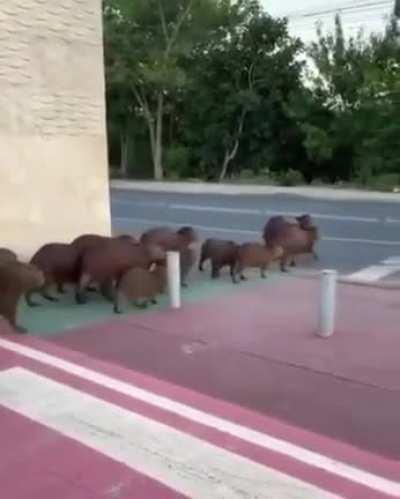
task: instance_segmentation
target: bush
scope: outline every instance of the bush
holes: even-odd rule
[[[275,179],[278,185],[288,187],[304,184],[305,182],[303,175],[300,171],[291,169],[284,172],[280,172],[275,174]]]
[[[190,152],[188,148],[182,145],[178,144],[172,144],[168,149],[166,153],[166,166],[167,164],[166,172],[168,177],[172,177],[177,178],[183,175],[187,172],[189,166],[190,158]]]

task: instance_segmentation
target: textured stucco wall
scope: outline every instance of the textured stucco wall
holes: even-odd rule
[[[0,4],[0,245],[14,249],[25,259],[40,245],[49,241],[68,241],[83,232],[110,233],[109,197],[106,155],[105,112],[101,10],[101,0],[2,0]]]

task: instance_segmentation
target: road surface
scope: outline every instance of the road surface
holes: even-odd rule
[[[319,244],[320,267],[333,267],[344,273],[351,274],[362,269],[372,281],[400,270],[396,260],[389,270],[381,264],[386,260],[396,258],[400,253],[400,203],[390,202],[342,201],[312,199],[291,195],[247,195],[239,196],[192,194],[178,194],[111,189],[111,204],[114,230],[129,230],[133,232],[139,232],[148,227],[156,225],[193,225],[197,227],[202,237],[216,237],[232,239],[239,241],[260,239],[263,225],[270,216],[277,214],[291,215],[303,213],[311,213],[321,230],[322,240]]]

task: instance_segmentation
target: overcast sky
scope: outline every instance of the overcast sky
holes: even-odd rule
[[[394,0],[279,0],[260,0],[269,14],[276,16],[288,16],[290,29],[292,34],[299,36],[305,41],[309,41],[315,37],[315,28],[317,21],[322,22],[325,29],[332,29],[335,12],[341,12],[344,27],[347,34],[356,34],[361,26],[366,34],[372,31],[381,31],[384,25],[385,21],[393,10]]]

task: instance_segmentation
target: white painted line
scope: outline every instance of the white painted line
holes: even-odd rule
[[[369,283],[375,282],[379,280],[384,278],[400,269],[400,266],[399,268],[387,266],[377,265],[373,265],[360,270],[345,277],[347,277],[354,281]]]
[[[389,246],[400,246],[400,241],[373,240],[373,239],[344,238],[327,236],[320,239],[324,241],[348,243],[378,245]],[[133,223],[152,225],[150,226],[167,225],[176,227],[180,227],[184,225],[190,225],[190,222],[182,222],[178,223],[176,222],[137,218],[121,217],[113,217],[113,220],[117,222],[135,224]],[[260,239],[262,235],[261,230],[259,231],[238,229],[233,229],[200,225],[196,224],[195,227],[206,232],[219,233],[239,234],[251,236]]]
[[[214,206],[191,205],[183,204],[170,204],[167,208],[174,210],[181,210],[194,211],[222,213],[247,214],[252,215],[261,215],[263,214],[262,210],[258,209],[234,208]]]
[[[293,459],[326,471],[381,492],[400,497],[400,482],[393,481],[359,469],[355,467],[301,447],[286,441],[232,422],[148,391],[79,365],[29,347],[0,338],[0,347],[53,367],[133,398],[137,399],[195,422],[234,436],[255,445],[286,455]]]
[[[309,499],[332,499],[338,497],[315,486],[277,471],[136,413],[127,410],[66,385],[17,367],[0,373],[0,404],[83,444],[191,498],[221,498],[266,497]]]
[[[400,223],[400,219],[390,218],[392,217],[386,217],[385,219],[385,223],[392,224],[398,224]]]
[[[198,205],[179,203],[173,203],[171,204],[159,202],[153,202],[133,201],[116,199],[112,201],[113,204],[130,205],[144,207],[158,207],[182,211],[197,211],[202,212],[225,213],[252,215],[264,215],[271,216],[278,215],[294,217],[304,214],[300,212],[295,212],[268,210],[245,208],[224,207],[212,205]],[[383,221],[376,217],[371,217],[351,216],[331,214],[310,213],[311,216],[316,219],[322,219],[338,221],[351,222],[377,223]]]
[[[395,266],[399,266],[400,268],[400,256],[394,256],[382,261],[382,262],[384,265]]]

